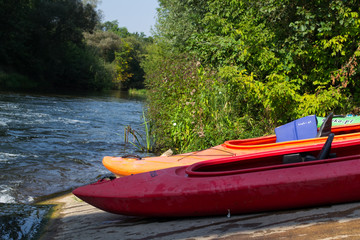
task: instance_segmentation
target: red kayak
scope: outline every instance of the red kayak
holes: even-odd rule
[[[331,147],[332,133],[324,146],[320,144],[309,146],[248,155],[202,162],[187,166],[177,167],[144,173],[108,180],[101,180],[96,183],[77,188],[72,192],[79,198],[96,207],[112,213],[127,215],[174,217],[179,216],[196,216],[238,214],[333,204],[360,200],[360,138],[342,142],[334,142]]]

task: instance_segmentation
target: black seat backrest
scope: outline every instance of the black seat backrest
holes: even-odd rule
[[[336,153],[330,153],[332,142],[334,138],[334,133],[330,133],[325,143],[322,148],[317,157],[305,152],[301,153],[299,153],[287,154],[283,156],[283,164],[285,164],[303,162],[318,160],[324,160],[322,159],[332,158],[336,157]]]
[[[320,127],[316,137],[318,137],[329,136],[329,135],[331,132],[332,123],[333,113],[330,113],[325,119],[321,126]]]
[[[334,138],[334,133],[330,133],[322,149],[318,155],[317,158],[317,160],[320,160],[329,158],[330,151],[331,149],[331,145]]]

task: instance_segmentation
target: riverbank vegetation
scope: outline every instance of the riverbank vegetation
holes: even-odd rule
[[[158,19],[156,29],[155,44],[149,47],[147,59],[143,64],[146,75],[146,84],[149,89],[149,117],[152,121],[152,129],[157,137],[157,144],[164,148],[176,146],[180,152],[203,149],[233,138],[243,138],[271,133],[274,127],[306,115],[315,114],[322,116],[331,111],[338,113],[357,113],[360,100],[359,87],[360,23],[358,1],[340,1],[342,0],[309,2],[279,1],[256,1],[244,0],[238,1],[216,0],[159,0]]]
[[[94,0],[44,0],[17,0],[15,1],[0,1],[0,89],[10,89],[75,90],[91,90],[114,89],[143,88],[144,74],[140,64],[144,54],[145,46],[153,40],[141,33],[129,33],[126,28],[118,27],[117,21],[101,23],[101,13],[95,9],[98,1]]]
[[[223,0],[159,0],[157,21],[152,38],[140,33],[130,33],[116,21],[101,22],[101,13],[96,10],[97,0],[17,0],[12,2],[0,0],[0,88],[24,88],[100,90],[105,89],[136,89],[147,88],[147,107],[146,118],[151,136],[155,135],[157,148],[162,149],[172,148],[178,152],[183,152],[202,149],[219,144],[226,140],[259,136],[271,133],[275,127],[300,117],[312,114],[323,116],[331,111],[337,114],[352,113],[358,114],[360,101],[359,61],[360,49],[360,27],[359,6],[357,1],[326,0],[297,2],[286,0],[277,1]]]

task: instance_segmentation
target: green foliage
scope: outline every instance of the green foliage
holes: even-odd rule
[[[202,149],[219,144],[230,138],[245,137],[262,134],[265,132],[258,129],[252,129],[255,120],[250,116],[245,116],[240,114],[239,109],[237,109],[236,100],[232,98],[225,86],[225,82],[214,72],[201,66],[200,63],[186,56],[175,56],[171,54],[158,52],[154,53],[160,49],[153,47],[151,57],[158,60],[156,61],[149,61],[145,67],[147,84],[150,89],[148,96],[150,103],[148,107],[148,113],[149,117],[152,121],[152,130],[156,136],[158,147],[165,149],[176,146],[178,152],[193,151]]]
[[[128,55],[128,60],[129,68],[132,74],[123,84],[124,88],[127,89],[133,88],[140,89],[144,88],[144,71],[141,65],[142,61],[143,62],[147,52],[147,46],[152,43],[152,38],[147,38],[140,35],[134,34],[124,39],[124,41],[128,43],[130,48],[130,51]]]
[[[359,6],[357,1],[295,1],[283,0],[253,1],[247,0],[235,1],[215,0],[193,1],[174,0],[166,1],[161,0],[156,30],[155,46],[151,47],[144,66],[149,90],[149,115],[153,121],[155,134],[162,137],[161,145],[178,147],[180,151],[194,150],[214,145],[226,139],[246,137],[268,132],[275,127],[300,117],[312,114],[323,116],[332,111],[341,114],[358,111],[360,100],[359,80],[360,30]]]
[[[124,44],[121,38],[116,34],[112,32],[104,31],[95,31],[92,33],[84,33],[85,40],[87,45],[93,48],[94,51],[96,55],[100,56],[103,60],[110,63],[114,61],[115,59],[115,54],[116,52],[120,52],[123,50],[122,47]]]
[[[108,21],[99,25],[98,28],[105,32],[109,32],[113,33],[122,38],[123,38],[127,37],[131,35],[128,31],[126,27],[119,27],[118,24],[119,24],[117,20],[113,20],[115,21]]]
[[[144,33],[129,33],[126,27],[118,27],[118,21],[108,21],[97,25],[98,30],[91,34],[86,34],[86,40],[89,45],[93,46],[95,50],[106,62],[111,63],[111,65],[115,74],[113,77],[113,82],[116,88],[126,90],[133,88],[140,89],[144,88],[144,72],[141,66],[141,64],[146,54],[146,49],[147,45],[151,44],[153,40],[152,37],[146,37]]]
[[[176,0],[159,0],[160,8],[157,9],[158,13],[157,18],[156,30],[157,34],[163,36],[162,41],[165,41],[175,48],[183,49],[186,47],[185,42],[195,33],[202,27],[199,24],[205,12],[205,8],[207,4],[207,0],[186,0],[182,1]]]
[[[12,2],[6,1],[0,1],[0,41],[2,44],[0,52],[0,66],[5,73],[10,74],[19,74],[26,77],[30,83],[37,83],[35,84],[27,84],[39,88],[52,88],[59,89],[63,88],[80,89],[99,89],[111,87],[111,76],[106,71],[106,67],[89,50],[83,42],[83,33],[92,31],[99,20],[97,14],[92,5],[88,4],[84,4],[79,0],[17,0]],[[15,81],[12,86],[16,85]]]
[[[85,35],[86,43],[94,49],[94,53],[101,57],[101,58],[112,66],[112,72],[114,73],[112,81],[115,88],[126,90],[133,88],[141,89],[145,86],[143,84],[144,80],[144,72],[140,65],[143,60],[146,53],[146,46],[152,42],[152,38],[148,38],[143,34],[137,34],[139,33],[132,34],[124,27],[119,27],[117,21],[116,21],[102,23],[97,26],[99,29],[92,33],[86,33]]]
[[[114,61],[115,65],[116,77],[115,81],[121,86],[124,86],[124,82],[125,82],[129,81],[127,80],[132,77],[133,73],[130,72],[130,67],[129,63],[132,59],[130,55],[131,50],[130,46],[126,43],[125,42],[124,47],[123,51],[115,52],[115,59]]]

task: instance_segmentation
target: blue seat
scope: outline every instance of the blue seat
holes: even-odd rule
[[[311,115],[296,120],[281,126],[275,128],[276,140],[276,142],[280,142],[296,140],[304,139],[313,138],[317,137],[317,119],[315,115]]]

